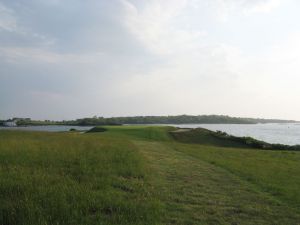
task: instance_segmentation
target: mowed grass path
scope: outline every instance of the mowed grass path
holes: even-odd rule
[[[71,133],[5,132],[0,132],[0,224],[142,224],[269,224],[280,224],[295,225],[300,224],[299,201],[297,197],[300,192],[299,153],[283,154],[282,152],[238,149],[221,148],[177,143],[172,140],[167,132],[175,128],[163,127],[123,126],[125,127],[106,127],[108,132],[87,134]],[[270,176],[274,172],[278,176]]]
[[[287,203],[287,204],[296,208],[300,209],[300,152],[292,151],[278,151],[262,150],[227,148],[219,148],[206,146],[192,145],[176,145],[175,149],[183,153],[202,160],[219,167],[223,168],[229,172],[237,175],[242,179],[254,184],[261,191],[271,194],[273,198]]]
[[[267,192],[260,191],[256,186],[228,171],[199,159],[178,151],[174,150],[174,146],[162,143],[157,143],[141,141],[135,142],[151,163],[153,169],[157,174],[155,177],[156,182],[160,188],[160,200],[165,203],[166,210],[163,224],[209,224],[213,225],[220,224],[268,224],[272,225],[293,224],[299,224],[300,218],[299,211],[285,203],[280,201]]]

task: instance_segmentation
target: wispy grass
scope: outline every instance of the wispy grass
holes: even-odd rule
[[[88,135],[62,133],[56,134],[51,133],[17,132],[0,132],[0,224],[6,225],[21,224],[142,224],[155,224],[161,207],[157,200],[151,195],[151,187],[146,178],[146,171],[143,160],[137,152],[134,145],[125,140],[115,140]]]

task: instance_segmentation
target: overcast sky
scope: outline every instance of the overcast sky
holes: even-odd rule
[[[29,117],[37,119],[70,119],[89,116],[130,116],[139,115],[220,114],[235,116],[292,119],[300,119],[300,1],[296,0],[0,0],[0,118],[5,119],[11,117]]]

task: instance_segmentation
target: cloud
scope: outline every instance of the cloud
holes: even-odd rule
[[[43,49],[37,48],[29,48],[21,47],[23,48],[13,47],[0,47],[0,57],[5,61],[9,63],[15,64],[17,66],[21,64],[28,63],[33,63],[37,64],[37,63],[60,64],[66,63],[87,64],[93,64],[98,62],[103,57],[103,53],[99,52],[94,53],[90,54],[79,54],[63,53],[59,53]]]
[[[5,106],[1,113],[6,116],[14,114],[54,119],[98,115],[110,116],[148,114],[172,114],[191,113],[195,114],[210,113],[253,116],[257,114],[257,107],[266,116],[275,118],[269,108],[263,106],[264,100],[273,95],[277,96],[267,102],[280,111],[275,99],[286,95],[281,92],[287,90],[295,95],[299,95],[298,90],[291,91],[288,87],[295,87],[299,62],[298,35],[291,36],[288,26],[281,25],[269,34],[269,24],[273,24],[274,13],[283,2],[276,0],[208,0],[149,0],[84,1],[78,0],[47,0],[43,1],[3,0],[0,6],[0,103]],[[257,34],[257,27],[265,21],[267,25],[260,27],[266,31]],[[281,74],[286,74],[290,78],[285,80]],[[290,107],[291,103],[287,103],[285,107]],[[279,41],[279,36],[286,39]]]
[[[124,82],[123,91],[129,90],[130,96],[137,95],[138,92],[148,92],[147,95],[155,96],[155,92],[162,96],[177,96],[173,98],[177,100],[185,86],[189,86],[189,90],[185,90],[186,94],[190,91],[190,96],[194,95],[196,99],[201,93],[196,94],[199,88],[204,90],[206,86],[230,83],[236,78],[227,66],[226,59],[228,51],[225,50],[222,44],[217,43],[211,44],[206,40],[208,33],[200,28],[196,30],[192,29],[188,26],[177,26],[184,23],[183,21],[196,19],[192,15],[187,19],[186,10],[199,10],[196,1],[191,2],[182,0],[174,1],[148,1],[142,8],[127,0],[122,1],[125,12],[125,17],[124,21],[125,25],[137,40],[141,42],[145,48],[160,57],[163,62],[152,71],[142,74],[135,74],[126,82]],[[150,84],[147,88],[144,84]]]
[[[277,8],[281,5],[281,0],[260,0],[256,1],[244,1],[244,3],[243,5],[247,8],[245,11],[245,13],[269,13],[273,10]]]
[[[171,54],[178,53],[178,51],[186,50],[193,47],[195,43],[202,37],[206,35],[206,31],[203,30],[193,31],[182,28],[178,28],[178,23],[183,12],[186,8],[190,6],[186,0],[160,1],[156,0],[147,2],[143,7],[138,7],[131,2],[126,0],[122,0],[125,12],[125,25],[134,36],[150,51],[157,54]]]
[[[16,18],[14,16],[14,12],[10,9],[6,7],[2,4],[0,2],[0,31],[3,30],[11,32],[16,30],[17,29],[17,25]]]
[[[215,0],[217,1],[212,1],[211,5],[212,4],[217,4],[212,8],[215,8],[217,17],[220,21],[227,22],[232,15],[239,14],[247,16],[248,15],[260,13],[269,13],[280,6],[282,4],[282,0]]]

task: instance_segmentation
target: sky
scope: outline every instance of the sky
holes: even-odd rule
[[[196,115],[209,114],[218,114],[242,117],[294,119],[300,121],[300,13],[300,1],[295,0],[59,0],[0,0],[0,118],[23,117],[58,120],[97,116],[175,115],[186,114]]]

